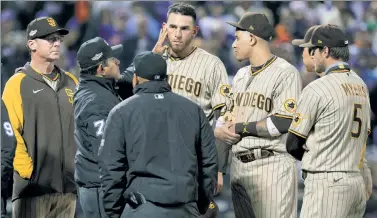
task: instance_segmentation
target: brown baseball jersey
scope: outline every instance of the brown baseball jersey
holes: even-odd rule
[[[298,99],[302,87],[302,83],[300,75],[297,69],[285,60],[274,55],[261,69],[255,72],[251,72],[251,67],[247,66],[240,69],[234,78],[232,84],[232,96],[234,105],[232,110],[235,117],[235,122],[254,122],[263,120],[272,115],[289,118],[293,117],[296,107],[296,99]],[[280,136],[272,138],[262,138],[250,136],[243,139],[231,148],[233,152],[244,151],[248,149],[258,148],[269,149],[277,151],[285,152],[286,133]]]
[[[172,91],[187,98],[198,104],[204,111],[207,117],[212,124],[213,115],[213,111],[219,108],[223,108],[222,111],[225,111],[226,107],[223,107],[230,104],[230,100],[225,95],[230,92],[229,79],[224,65],[220,59],[200,48],[195,48],[189,55],[183,58],[179,58],[168,57],[167,52],[163,55],[167,58],[167,63],[168,81],[172,88]]]
[[[303,91],[298,103],[297,112],[292,123],[289,131],[301,137],[306,138],[306,143],[307,151],[304,155],[302,161],[302,169],[309,171],[318,171],[329,172],[333,171],[352,172],[359,172],[359,163],[362,158],[362,152],[370,127],[370,107],[368,91],[367,87],[360,77],[353,72],[337,72],[335,71],[309,84]]]

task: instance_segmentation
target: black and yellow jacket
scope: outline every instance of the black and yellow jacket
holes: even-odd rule
[[[8,81],[5,86],[2,98],[6,105],[17,142],[16,151],[13,165],[15,170],[13,192],[13,200],[24,197],[37,196],[49,193],[70,193],[76,191],[74,179],[74,160],[76,149],[74,138],[73,103],[73,94],[78,80],[72,74],[62,71],[56,66],[54,70],[58,72],[58,77],[56,85],[56,90],[53,89],[48,78],[37,72],[27,63],[24,67],[17,69],[15,74]]]

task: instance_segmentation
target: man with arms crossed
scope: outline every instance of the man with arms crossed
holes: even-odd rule
[[[370,109],[368,91],[364,82],[355,74],[351,72],[349,66],[346,62],[349,58],[348,41],[344,33],[337,26],[329,25],[321,25],[313,31],[310,42],[301,44],[300,47],[308,48],[308,52],[313,58],[315,71],[319,73],[324,72],[324,76],[312,82],[303,90],[299,100],[295,116],[290,128],[286,146],[289,153],[297,159],[302,161],[303,177],[305,181],[305,193],[300,217],[363,217],[366,205],[365,185],[361,176],[359,166],[364,147],[370,128]]]
[[[251,65],[241,68],[233,79],[232,88],[234,106],[231,112],[233,116],[220,118],[215,133],[216,137],[232,145],[232,161],[231,172],[232,196],[236,217],[252,217],[254,212],[255,216],[261,218],[290,218],[297,217],[297,173],[295,161],[286,151],[285,147],[286,135],[296,108],[296,101],[302,88],[301,78],[296,68],[284,60],[271,54],[268,43],[273,33],[273,28],[264,14],[246,13],[238,23],[228,23],[237,28],[233,45],[236,57],[240,61],[248,59]]]
[[[26,63],[24,67],[17,69],[15,74],[7,81],[2,98],[7,108],[17,142],[14,164],[13,209],[13,218],[63,217],[74,218],[76,204],[76,185],[74,181],[74,157],[76,150],[76,145],[74,139],[73,100],[73,93],[78,80],[71,74],[60,69],[55,63],[60,57],[60,47],[64,35],[68,34],[68,30],[59,28],[54,19],[49,17],[42,17],[34,20],[27,26],[27,45],[31,55],[31,63]]]
[[[110,47],[106,41],[100,37],[96,37],[83,43],[78,51],[77,60],[81,70],[80,75],[78,88],[74,95],[75,133],[75,137],[78,148],[75,160],[75,180],[78,185],[78,195],[81,207],[86,218],[100,218],[104,216],[102,200],[102,192],[100,191],[101,183],[98,162],[98,151],[104,130],[105,122],[108,115],[112,108],[116,106],[120,101],[115,89],[115,85],[116,81],[120,76],[119,66],[120,62],[115,57],[121,53],[123,48],[122,45],[118,45]]]
[[[373,186],[371,171],[366,158],[364,152],[363,154],[359,164],[359,167],[365,183],[367,199],[371,197]],[[303,48],[302,59],[303,57],[303,62],[307,70],[307,72],[315,72],[315,67],[313,59],[310,55],[309,52],[309,48]],[[306,43],[310,42],[311,37],[314,30],[319,25],[315,25],[308,29],[304,37],[304,39],[294,39],[292,42],[293,45],[299,46]],[[319,72],[316,74],[320,77],[324,76],[324,72]],[[351,70],[350,72],[356,77],[359,77],[355,72]],[[366,145],[365,143],[363,150],[363,152],[367,151],[366,150]]]

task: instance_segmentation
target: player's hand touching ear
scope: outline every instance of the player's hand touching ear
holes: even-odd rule
[[[221,126],[216,127],[215,132],[215,137],[224,142],[230,145],[236,144],[239,140],[240,142],[241,136],[239,135],[234,133],[235,129],[235,124],[231,123],[225,123]]]
[[[158,40],[153,49],[152,52],[162,55],[168,47],[168,45],[164,45],[167,35],[167,28],[165,24],[163,27],[164,28],[161,28]]]

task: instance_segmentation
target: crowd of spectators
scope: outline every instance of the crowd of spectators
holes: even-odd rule
[[[233,55],[231,47],[234,39],[234,29],[224,21],[237,21],[247,11],[265,13],[275,28],[275,35],[271,43],[273,53],[289,61],[299,69],[303,77],[304,85],[311,81],[315,78],[315,74],[306,72],[302,62],[301,54],[302,50],[292,45],[291,40],[295,38],[302,38],[309,27],[313,25],[331,23],[340,26],[348,34],[350,45],[350,62],[352,69],[359,73],[371,90],[377,83],[377,2],[367,1],[330,1],[316,2],[312,1],[270,2],[255,1],[253,2],[217,1],[199,2],[189,2],[197,7],[197,23],[200,29],[199,35],[195,40],[196,45],[218,56],[224,63],[230,76],[234,75],[240,67],[246,64],[237,62]],[[166,19],[166,14],[171,1],[143,2],[121,1],[74,1],[70,2],[14,1],[8,2],[1,1],[1,59],[4,69],[2,73],[3,83],[13,74],[15,68],[22,66],[29,60],[29,54],[26,48],[26,36],[25,32],[27,24],[36,17],[51,16],[61,25],[69,29],[71,33],[64,38],[63,49],[63,54],[59,64],[63,68],[77,75],[79,71],[76,60],[76,54],[81,43],[96,36],[102,37],[112,44],[122,43],[125,48],[121,58],[121,70],[126,68],[131,62],[136,53],[146,50],[151,50],[157,40],[160,28]]]

